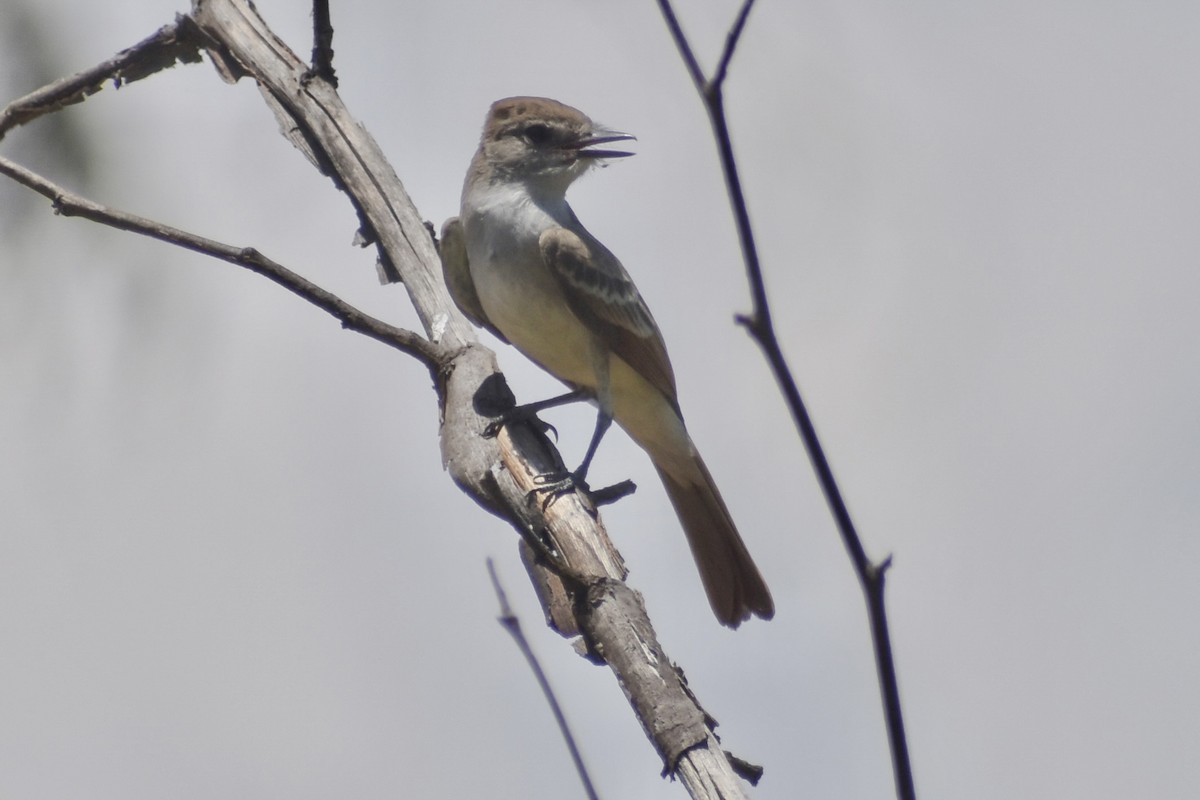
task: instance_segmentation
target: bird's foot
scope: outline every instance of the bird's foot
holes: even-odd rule
[[[577,473],[558,473],[537,476],[534,481],[537,486],[526,494],[531,498],[539,493],[545,495],[542,506],[543,510],[557,497],[580,490],[590,498],[593,505],[599,506],[613,503],[635,492],[637,487],[635,483],[629,479],[595,490],[591,489],[584,476]]]
[[[560,496],[571,493],[578,489],[589,494],[589,487],[585,480],[585,476],[578,473],[561,472],[535,476],[534,480],[535,487],[526,494],[530,498],[540,494],[546,495],[542,501],[542,509],[545,510],[554,499]]]

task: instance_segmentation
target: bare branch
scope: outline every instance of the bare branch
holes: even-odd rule
[[[313,0],[313,19],[314,41],[310,71],[311,76],[319,77],[337,89],[338,83],[333,64],[333,31],[328,0]]]
[[[180,17],[175,23],[165,26],[148,38],[91,68],[55,82],[11,102],[0,113],[0,140],[13,129],[44,115],[83,101],[89,96],[101,90],[105,82],[111,80],[117,86],[133,82],[173,66],[176,62],[193,63],[200,61],[200,42],[190,18]]]
[[[527,501],[537,476],[561,471],[561,459],[546,439],[527,425],[506,426],[494,440],[481,438],[488,421],[480,412],[486,398],[499,392],[503,381],[496,368],[494,354],[476,343],[462,316],[450,306],[430,242],[397,178],[373,141],[351,117],[332,88],[318,79],[296,88],[304,67],[243,0],[197,0],[193,17],[225,59],[245,74],[253,75],[279,113],[310,143],[319,165],[332,172],[363,215],[388,260],[393,261],[423,321],[428,323],[451,308],[443,336],[467,343],[441,371],[443,459],[454,480],[484,506],[522,530],[544,533],[570,569],[572,612],[593,654],[603,654],[665,764],[665,769],[683,778],[686,765],[694,765],[695,782],[685,779],[695,797],[715,797],[707,788],[720,785],[727,799],[741,796],[737,777],[711,731],[709,720],[659,645],[643,606],[624,582],[624,567],[589,499],[580,492],[559,497],[544,511]]]
[[[377,244],[385,276],[402,280],[429,339],[356,315],[354,310],[252,250],[235,248],[89,203],[6,161],[3,172],[52,199],[61,213],[82,216],[213,255],[262,273],[368,333],[436,365],[436,385],[442,411],[441,442],[443,461],[453,480],[484,508],[500,516],[554,557],[531,560],[540,583],[559,585],[568,621],[558,628],[582,633],[590,657],[610,666],[669,773],[678,776],[696,798],[744,797],[737,775],[713,733],[715,723],[701,707],[659,643],[639,596],[624,584],[625,568],[588,495],[578,492],[559,496],[544,508],[529,499],[539,476],[562,470],[561,459],[546,437],[527,424],[507,425],[493,438],[483,436],[494,410],[512,401],[492,352],[478,343],[473,330],[453,305],[443,284],[433,241],[394,172],[370,135],[349,113],[329,82],[314,73],[271,31],[247,0],[195,0],[191,20],[213,63],[227,81],[253,76],[289,139],[348,196],[360,215],[362,241]]]
[[[496,571],[493,560],[489,558],[487,562],[488,571],[501,608],[498,620],[513,638],[532,671],[551,709],[571,756],[584,788],[585,793],[590,800],[598,800],[598,796],[592,783],[562,709],[536,656],[522,631],[519,619],[508,604],[507,598]]]
[[[696,59],[668,0],[658,0],[664,18],[709,115],[737,229],[754,307],[751,315],[739,315],[737,319],[761,347],[785,397],[836,524],[864,591],[887,727],[897,794],[903,800],[912,800],[916,797],[884,600],[884,579],[891,557],[880,564],[872,563],[865,551],[776,334],[749,215],[740,180],[723,103],[723,87],[729,65],[744,28],[753,0],[745,1],[727,37],[725,48],[712,81],[699,74]]]
[[[636,484],[627,478],[615,484],[591,491],[592,500],[597,506],[601,506],[614,503],[623,498],[634,493],[637,488]]]
[[[272,261],[252,248],[241,248],[217,242],[173,227],[124,212],[107,208],[75,194],[0,156],[0,172],[51,200],[56,213],[69,217],[76,216],[115,228],[143,235],[244,267],[269,279],[307,300],[340,320],[345,328],[361,333],[417,358],[433,371],[446,357],[442,349],[415,333],[388,324],[368,315],[299,275]]]
[[[754,0],[745,0],[726,39],[726,43],[713,78],[709,83],[710,89],[720,90],[726,78],[729,65],[746,24]]]
[[[698,91],[704,94],[706,81],[703,71],[698,62],[676,16],[669,0],[658,0],[661,11],[691,78]]]

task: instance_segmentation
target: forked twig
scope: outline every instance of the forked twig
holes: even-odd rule
[[[740,181],[723,104],[723,86],[731,59],[742,34],[754,0],[745,0],[726,39],[726,44],[712,79],[706,78],[680,25],[669,0],[658,0],[664,19],[709,116],[735,220],[753,301],[753,313],[736,317],[761,347],[786,399],[865,595],[890,745],[897,796],[903,800],[914,800],[916,796],[904,725],[884,599],[884,584],[891,556],[876,564],[868,558],[775,332],[750,219]]]

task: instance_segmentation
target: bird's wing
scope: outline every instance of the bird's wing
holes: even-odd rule
[[[462,313],[477,326],[487,329],[503,341],[508,341],[490,322],[483,308],[470,272],[466,241],[461,222],[458,217],[452,217],[444,223],[441,232],[439,253],[442,264],[444,280],[452,298]]]
[[[606,342],[616,354],[660,391],[678,411],[675,379],[660,331],[638,290],[619,260],[598,241],[584,230],[582,236],[566,228],[554,227],[543,232],[538,240],[544,262],[558,281],[574,313]]]

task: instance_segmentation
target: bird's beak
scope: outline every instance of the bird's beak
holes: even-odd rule
[[[579,158],[599,159],[618,158],[631,156],[635,154],[628,151],[598,148],[595,146],[620,141],[636,140],[636,137],[630,134],[601,129],[597,129],[590,134],[566,145],[566,149],[574,150]]]

